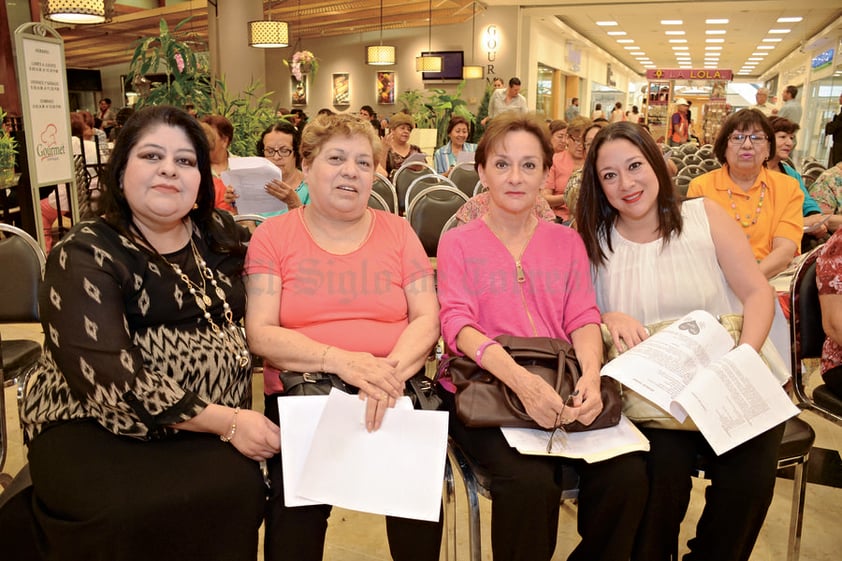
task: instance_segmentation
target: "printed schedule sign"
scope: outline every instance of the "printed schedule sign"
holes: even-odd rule
[[[21,48],[19,62],[20,80],[24,103],[24,115],[27,122],[29,159],[33,185],[44,185],[68,182],[72,179],[73,167],[67,91],[63,47],[61,43],[49,38],[25,36],[20,39]]]

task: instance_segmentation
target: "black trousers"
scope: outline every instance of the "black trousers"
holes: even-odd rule
[[[272,491],[266,506],[265,518],[264,561],[318,561],[322,560],[328,521],[332,507],[328,505],[293,507],[284,507],[282,461],[280,453],[267,462],[271,481]],[[386,516],[386,528],[391,556],[396,561],[438,561],[440,553],[442,530],[442,516],[438,522],[433,522]],[[277,424],[279,420],[277,402],[279,395],[265,396],[265,415]]]
[[[670,561],[677,551],[680,526],[689,505],[692,483],[691,479],[701,454],[705,459],[706,476],[712,481],[705,493],[705,505],[696,529],[696,535],[688,543],[691,552],[684,556],[685,561],[748,561],[773,497],[776,476],[778,451],[784,430],[782,424],[719,456],[715,454],[699,432],[655,429],[642,429],[650,442],[650,451],[646,458],[650,485],[646,511],[635,542],[633,561]]]
[[[840,399],[842,399],[842,365],[833,368],[823,373],[823,380],[826,386]]]
[[[572,561],[628,561],[635,534],[644,509],[648,486],[643,454],[628,454],[594,464],[540,456],[522,455],[508,445],[499,428],[468,428],[460,421],[455,413],[453,397],[445,399],[450,409],[450,434],[473,460],[491,475],[492,512],[491,537],[494,561],[550,561],[556,546],[561,492],[563,488],[562,467],[565,462],[573,465],[579,475],[578,531],[582,539],[568,559]]]
[[[183,560],[253,561],[257,556],[258,532],[265,502],[265,490],[258,464],[242,455],[232,445],[223,443],[216,435],[184,432],[163,440],[143,441],[114,435],[92,420],[62,423],[46,430],[33,440],[28,454],[33,485],[28,504],[41,553],[45,559],[74,561]],[[26,496],[22,495],[17,507],[26,506]]]

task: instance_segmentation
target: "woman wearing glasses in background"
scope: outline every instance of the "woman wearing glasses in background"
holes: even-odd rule
[[[308,204],[310,200],[309,191],[303,172],[299,169],[300,165],[299,145],[300,141],[300,133],[289,121],[280,121],[265,130],[257,144],[257,155],[265,157],[279,168],[282,173],[282,180],[271,180],[265,187],[266,192],[287,204],[288,211]],[[270,213],[262,213],[266,217],[282,214],[287,211]]]
[[[568,181],[575,170],[580,169],[584,163],[586,152],[584,148],[584,132],[592,123],[589,119],[582,117],[576,117],[569,124],[567,130],[567,142],[566,149],[554,154],[551,167],[548,173],[542,193],[548,203],[555,213],[559,221],[567,221],[570,217],[570,212],[566,205],[564,195]]]
[[[759,110],[747,109],[732,114],[724,123],[714,145],[714,153],[724,167],[695,178],[689,185],[688,198],[703,196],[716,202],[726,210],[741,227],[766,278],[771,278],[786,269],[800,248],[803,226],[802,206],[804,198],[797,181],[791,177],[767,170],[763,165],[776,151],[775,134],[767,118]]]

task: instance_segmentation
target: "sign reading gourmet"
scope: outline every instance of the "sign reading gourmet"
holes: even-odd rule
[[[646,73],[646,79],[651,80],[733,80],[733,72],[729,69],[649,69]]]

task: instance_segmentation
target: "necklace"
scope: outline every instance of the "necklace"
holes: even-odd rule
[[[762,209],[767,189],[765,182],[761,182],[760,194],[753,219],[747,212],[745,218],[742,218],[737,208],[736,202],[733,198],[733,194],[731,189],[727,187],[727,192],[731,208],[734,213],[734,216],[737,222],[744,228],[748,228],[756,224]]]
[[[214,333],[223,340],[224,344],[235,357],[240,368],[245,368],[249,365],[251,358],[242,330],[233,320],[233,313],[227,301],[224,290],[219,285],[213,272],[199,252],[191,234],[189,240],[193,259],[199,272],[201,286],[193,281],[178,265],[165,260],[179,277],[188,286],[188,291],[194,298],[197,305]],[[210,310],[213,301],[206,288],[209,281],[212,291],[222,303],[224,324],[221,326],[214,320]]]

